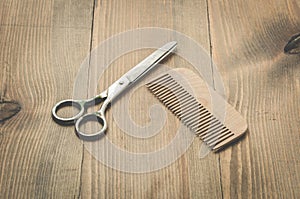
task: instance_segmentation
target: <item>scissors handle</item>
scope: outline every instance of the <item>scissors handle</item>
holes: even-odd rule
[[[82,100],[78,100],[68,99],[67,100],[63,100],[59,102],[53,107],[52,112],[52,116],[55,121],[60,124],[66,125],[75,124],[73,123],[83,115],[85,111],[85,107],[86,101]],[[59,110],[64,108],[65,107],[74,107],[80,111],[75,115],[70,117],[61,117],[57,115],[57,113]]]
[[[81,117],[76,121],[75,126],[75,131],[78,137],[83,140],[88,141],[94,141],[99,139],[103,136],[104,136],[107,129],[107,123],[103,112],[99,111],[97,112],[86,114]],[[92,122],[90,121],[95,121],[99,123],[102,127],[100,130],[91,134],[84,133],[84,132],[80,130],[80,127],[89,122]]]
[[[53,119],[58,123],[65,125],[74,124],[75,122],[75,131],[78,137],[83,140],[89,141],[93,141],[101,138],[105,133],[107,129],[107,123],[104,115],[107,108],[111,102],[107,97],[106,95],[106,91],[99,95],[94,98],[87,100],[72,100],[74,99],[63,100],[59,102],[53,107],[52,112]],[[97,121],[102,127],[100,130],[91,134],[85,133],[79,129],[81,127],[88,122],[92,122],[93,121]],[[64,108],[65,107],[74,107],[80,111],[75,115],[70,117],[66,117],[66,118],[58,116],[57,113],[59,110]],[[101,107],[99,111],[93,113],[85,114],[85,111],[87,107],[100,103],[101,102],[103,102]]]

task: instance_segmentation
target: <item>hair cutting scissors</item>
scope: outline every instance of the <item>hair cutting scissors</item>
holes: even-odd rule
[[[90,99],[84,100],[77,100],[71,99],[63,100],[59,102],[53,107],[52,112],[53,119],[60,124],[75,124],[75,131],[78,137],[84,140],[91,141],[99,139],[104,135],[107,129],[107,123],[105,117],[105,112],[109,104],[122,92],[142,77],[147,73],[161,61],[171,53],[174,51],[178,43],[174,41],[166,44],[154,52],[153,53],[131,69],[110,86],[106,90],[102,92],[98,95]],[[85,133],[79,129],[81,128],[79,127],[89,121],[97,121],[101,124],[102,128],[97,132],[90,134]],[[74,116],[67,118],[60,117],[57,115],[57,111],[68,106],[74,107],[80,111]],[[99,110],[93,113],[85,114],[88,107],[103,102]]]

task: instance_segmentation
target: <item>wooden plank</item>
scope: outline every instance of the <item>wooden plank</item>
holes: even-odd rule
[[[177,197],[206,198],[252,197],[259,198],[296,198],[300,195],[299,170],[299,108],[299,55],[291,56],[283,54],[283,48],[291,35],[300,32],[300,5],[298,1],[215,1],[209,1],[209,21],[206,1],[128,1],[124,2],[104,1],[74,1],[35,1],[31,0],[19,1],[0,0],[0,7],[0,101],[17,101],[21,106],[21,111],[3,122],[1,114],[0,133],[0,198],[35,197],[67,198],[74,197],[96,197],[173,198]],[[213,57],[223,78],[228,101],[236,107],[245,117],[249,125],[249,134],[240,142],[218,154],[210,154],[203,159],[199,158],[201,140],[195,139],[187,152],[171,165],[162,169],[148,173],[137,174],[121,172],[99,162],[87,150],[83,150],[82,143],[75,135],[73,129],[59,126],[52,121],[50,111],[53,105],[59,100],[72,97],[74,84],[82,62],[88,55],[91,47],[96,48],[98,44],[115,34],[141,27],[160,27],[173,29],[181,32],[198,42],[209,52],[211,36]],[[120,101],[129,98],[123,97],[107,113],[110,128],[106,137],[122,150],[137,153],[147,153],[163,148],[172,141],[180,124],[172,114],[166,111],[166,122],[159,133],[149,138],[143,139],[128,135],[126,130],[121,130],[115,112],[124,111]],[[140,125],[152,124],[149,115],[151,105],[160,104],[142,85],[162,72],[157,69],[130,91],[128,114],[133,121]],[[143,49],[125,54],[115,60],[96,83],[92,81],[82,87],[91,85],[99,91],[103,90],[122,74],[150,53],[151,49]],[[195,70],[192,65],[178,56],[174,56],[164,63],[172,68],[183,67]],[[220,90],[220,83],[214,75],[216,88]],[[155,159],[153,164],[160,164],[166,159]],[[121,165],[121,159],[115,158],[114,161]],[[90,69],[85,75],[94,75]],[[84,96],[93,94],[85,90]],[[129,42],[139,42],[138,37]],[[96,11],[92,20],[93,6]],[[174,152],[180,149],[174,147]]]
[[[91,17],[92,1],[78,1],[80,0],[70,1],[71,0],[65,1],[54,0],[48,1],[42,1],[28,0],[20,2],[19,1],[1,0],[0,5],[0,12],[1,14],[0,19],[1,25],[15,26],[38,27],[48,27],[52,26],[59,27],[89,28],[90,30],[91,24]]]
[[[300,73],[299,56],[288,56],[283,53],[283,49],[290,36],[300,31],[300,18],[299,11],[300,5],[298,1],[279,0],[265,1],[256,0],[254,1],[209,1],[209,8],[211,27],[213,58],[223,78],[228,100],[246,117],[249,127],[249,134],[240,142],[230,149],[225,150],[220,154],[221,168],[222,193],[224,198],[298,198],[300,194],[300,178],[299,173],[300,167],[299,148],[299,114],[300,110],[299,101],[300,86],[299,81]]]
[[[172,164],[160,170],[141,174],[128,173],[117,170],[97,161],[97,151],[90,153],[89,149],[85,151],[82,177],[82,198],[106,198],[126,197],[135,198],[216,198],[221,197],[219,174],[218,155],[210,155],[203,159],[198,156],[201,144],[200,139],[195,139],[188,151]],[[195,40],[209,52],[209,41],[206,1],[128,1],[124,2],[106,1],[96,1],[95,10],[93,40],[93,49],[112,36],[125,31],[146,27],[159,27],[173,29],[179,31]],[[137,153],[147,153],[162,149],[171,142],[176,134],[180,124],[176,117],[166,110],[167,121],[160,132],[151,138],[141,139],[129,135],[118,126],[114,113],[118,110],[125,112],[118,103],[127,98],[123,97],[115,103],[107,113],[107,117],[109,129],[106,136],[114,145],[126,151]],[[149,112],[151,106],[159,103],[147,90],[145,86],[146,80],[144,80],[127,93],[131,94],[129,106],[129,117],[138,124],[144,126],[150,123]],[[130,52],[116,59],[105,71],[100,79],[89,85],[97,85],[97,91],[100,92],[133,66],[153,51],[148,49]],[[195,69],[191,64],[179,57],[172,56],[165,64],[173,68],[178,67],[183,67]],[[123,160],[107,150],[104,154],[113,158],[113,161],[120,165]],[[162,70],[156,69],[145,79],[157,76]],[[120,48],[127,42],[121,41],[116,46]],[[132,38],[130,42],[135,43],[140,38]],[[164,160],[152,160],[159,165]],[[115,48],[111,48],[106,50],[112,53]],[[125,165],[133,168],[136,165]]]
[[[78,197],[80,190],[80,184],[82,153],[82,144],[76,137],[72,128],[63,128],[52,121],[50,111],[55,103],[59,100],[72,96],[73,82],[80,64],[89,52],[92,1],[85,3],[66,1],[34,1],[30,0],[20,1],[8,1],[2,0],[0,4],[1,13],[0,24],[0,33],[1,37],[0,44],[1,50],[0,54],[1,76],[1,91],[1,99],[18,101],[21,105],[20,113],[0,124],[1,137],[0,142],[0,198],[17,198],[22,197],[35,198],[69,198]]]

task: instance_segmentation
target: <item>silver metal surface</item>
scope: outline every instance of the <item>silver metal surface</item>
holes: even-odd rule
[[[107,130],[107,123],[105,117],[105,112],[107,108],[116,97],[130,86],[141,78],[146,74],[161,61],[173,52],[177,46],[177,42],[173,41],[166,44],[154,52],[138,64],[131,69],[110,86],[109,88],[93,98],[86,100],[72,100],[74,99],[63,100],[59,102],[53,107],[52,112],[52,116],[55,121],[60,124],[66,125],[75,123],[75,131],[78,137],[83,140],[92,141],[101,138]],[[101,130],[96,132],[92,134],[88,134],[80,130],[80,126],[90,121],[96,121],[100,123],[102,127]],[[69,106],[77,108],[80,111],[74,116],[67,118],[57,116],[57,112],[65,107],[71,107]],[[102,105],[98,111],[94,113],[85,114],[87,108],[93,105],[97,104],[102,102]]]

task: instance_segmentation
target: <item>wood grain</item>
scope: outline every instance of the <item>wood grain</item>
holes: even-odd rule
[[[72,95],[73,81],[80,64],[89,51],[90,32],[91,16],[91,3],[74,5],[75,1],[36,1],[26,0],[24,1],[0,1],[1,16],[0,21],[1,48],[0,57],[0,66],[7,68],[1,76],[5,79],[5,84],[1,85],[1,89],[6,90],[4,99],[18,101],[21,105],[21,110],[16,116],[0,124],[1,133],[0,144],[0,156],[1,160],[0,167],[0,198],[69,198],[78,197],[80,190],[80,184],[82,153],[82,145],[75,135],[72,129],[61,127],[52,122],[50,111],[55,102]],[[73,23],[77,20],[83,24]],[[86,18],[81,18],[84,12]]]
[[[9,119],[15,115],[20,111],[21,107],[19,103],[15,101],[7,101],[1,100],[0,103],[0,123],[2,123]]]
[[[299,80],[300,71],[299,62],[299,56],[288,56],[283,53],[283,49],[290,36],[300,31],[300,17],[298,1],[249,1],[245,2],[235,1],[210,1],[209,7],[211,26],[213,58],[222,75],[227,93],[228,101],[236,107],[247,119],[249,127],[249,135],[244,140],[233,147],[220,153],[222,191],[224,198],[240,197],[251,198],[298,198],[300,194],[299,161],[299,115],[300,111],[299,100],[299,91],[300,87]]]
[[[195,140],[189,151],[172,164],[165,168],[154,172],[141,174],[134,174],[126,173],[116,170],[98,162],[87,150],[84,155],[82,194],[82,198],[113,198],[117,197],[150,198],[156,198],[221,197],[219,175],[218,156],[209,156],[204,159],[199,159],[199,151],[202,143],[199,140]],[[188,1],[185,2],[181,1],[128,1],[119,3],[112,1],[97,1],[95,9],[93,40],[93,47],[95,48],[112,35],[128,30],[146,27],[157,27],[173,29],[177,31],[181,31],[201,44],[204,48],[209,50],[208,24],[207,20],[206,5],[205,1],[194,2]],[[161,149],[171,142],[175,135],[180,124],[172,114],[167,111],[167,122],[162,131],[157,134],[153,137],[145,139],[138,139],[127,135],[131,132],[124,132],[117,126],[111,115],[113,111],[108,111],[108,121],[110,128],[107,134],[109,140],[122,149],[136,153],[149,152],[155,151]],[[159,103],[142,85],[147,81],[145,80],[138,85],[139,89],[135,91],[129,91],[127,95],[131,95],[130,102],[130,117],[137,123],[143,126],[150,122],[149,114],[150,106]],[[151,50],[140,51],[128,53],[122,56],[110,65],[98,82],[98,92],[105,88],[133,66],[149,54]],[[186,67],[193,68],[193,66],[181,58],[175,56],[170,58],[165,64],[174,67]],[[122,161],[114,154],[108,154],[115,158],[114,161],[122,165]],[[148,76],[150,78],[159,74],[162,71],[158,69]],[[132,42],[137,42],[137,38],[132,38]],[[112,108],[113,109],[118,106],[117,101]],[[160,164],[161,160],[157,159],[155,163]],[[116,45],[122,45],[121,42]]]
[[[178,69],[170,70],[157,78],[146,84],[147,87],[150,91],[156,97],[185,125],[190,128],[193,133],[199,138],[206,143],[206,144],[212,151],[216,152],[237,141],[247,132],[247,124],[243,117],[229,104],[225,101],[223,97],[219,94],[200,77],[195,73],[185,68],[176,68]]]
[[[299,55],[285,55],[282,50],[291,36],[300,32],[300,3],[296,0],[210,1],[206,0],[196,1],[156,1],[62,0],[38,1],[28,0],[0,0],[0,101],[17,101],[21,107],[20,113],[0,124],[0,198],[177,198],[300,198],[299,120],[300,72]],[[116,170],[98,161],[88,150],[88,145],[77,138],[72,127],[62,127],[52,121],[50,111],[57,101],[75,96],[74,93],[80,92],[84,98],[104,89],[129,69],[153,51],[153,49],[142,49],[123,54],[114,60],[99,78],[95,79],[94,66],[102,66],[88,53],[115,34],[144,27],[155,27],[166,28],[180,32],[197,42],[211,55],[217,67],[205,72],[207,82],[219,92],[224,84],[227,99],[247,120],[249,132],[243,140],[216,154],[210,153],[203,158],[198,157],[202,142],[196,138],[185,153],[176,161],[164,168],[148,173],[128,173]],[[142,127],[154,121],[149,115],[152,106],[159,103],[143,85],[150,79],[158,75],[167,68],[155,70],[129,91],[127,95],[122,96],[107,113],[110,128],[106,136],[114,145],[125,151],[136,153],[147,153],[163,148],[173,140],[180,125],[178,119],[162,107],[166,121],[161,131],[150,138],[139,138],[129,135],[129,131],[122,129],[115,114],[124,110],[121,102],[129,99],[128,114],[131,120]],[[182,57],[174,55],[163,63],[171,68],[183,67],[197,71],[194,66]],[[79,73],[85,78],[80,90],[75,89]],[[105,60],[113,53],[114,47],[106,50],[107,54],[103,55]],[[107,152],[104,155],[112,155],[114,161],[120,164],[121,158]],[[132,38],[126,42],[138,44],[141,38]],[[153,159],[151,164],[161,164],[165,159]],[[216,72],[220,72],[223,82],[219,80]],[[124,41],[119,41],[118,48],[123,47]],[[84,63],[88,66],[87,70],[81,70]],[[126,122],[125,127],[130,129]]]

